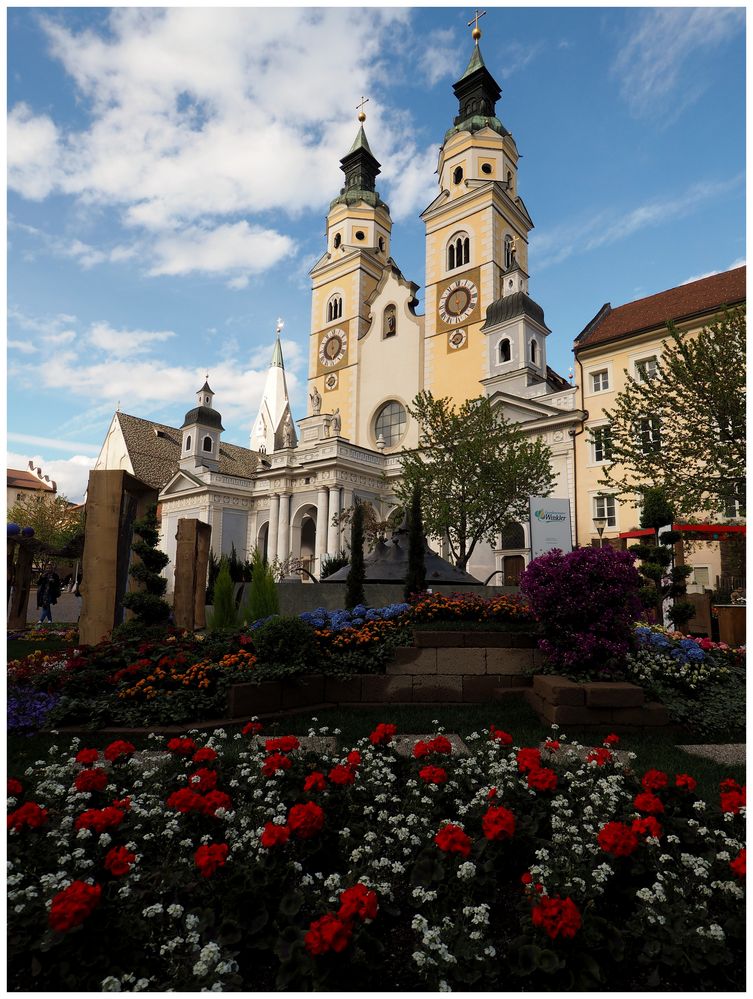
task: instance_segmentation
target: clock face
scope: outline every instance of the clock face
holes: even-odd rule
[[[467,334],[465,329],[457,329],[448,334],[448,342],[450,349],[455,350],[461,349],[467,343]]]
[[[453,282],[446,287],[440,299],[439,306],[440,317],[445,324],[454,325],[462,322],[469,316],[476,306],[478,299],[478,290],[471,280],[462,279]]]
[[[325,334],[320,342],[319,351],[319,358],[322,365],[330,367],[340,362],[345,354],[347,343],[347,335],[345,331],[341,329],[335,329]]]

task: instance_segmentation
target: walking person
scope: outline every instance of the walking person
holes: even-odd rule
[[[60,578],[53,568],[49,567],[42,575],[39,580],[37,588],[37,607],[41,609],[39,623],[43,624],[46,618],[52,624],[52,619],[51,606],[56,603],[61,591]]]

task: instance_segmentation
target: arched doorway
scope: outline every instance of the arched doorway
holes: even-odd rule
[[[291,559],[300,562],[301,567],[316,576],[317,512],[316,506],[310,503],[304,503],[291,515]],[[300,575],[304,581],[310,581],[310,577],[304,573]]]
[[[266,562],[268,556],[268,545],[269,523],[265,522],[258,530],[257,539],[257,547]]]
[[[315,567],[316,541],[316,521],[308,514],[302,518],[301,529],[300,556],[301,567],[313,574]]]

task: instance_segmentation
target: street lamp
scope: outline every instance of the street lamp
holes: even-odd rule
[[[599,536],[599,548],[603,547],[603,533],[607,524],[607,518],[603,517],[594,517],[593,522],[594,526]]]

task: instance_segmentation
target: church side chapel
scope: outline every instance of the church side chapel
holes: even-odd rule
[[[212,525],[211,545],[216,555],[235,553],[244,559],[258,546],[270,561],[296,562],[317,577],[324,557],[342,551],[346,540],[332,519],[359,499],[370,502],[384,520],[396,506],[393,487],[400,474],[400,452],[418,446],[418,428],[407,409],[420,390],[450,398],[455,405],[486,394],[500,415],[549,445],[556,481],[553,496],[575,502],[573,439],[586,415],[576,407],[576,388],[546,365],[548,329],[542,307],[529,295],[528,237],[534,223],[519,192],[518,151],[513,137],[496,114],[502,91],[483,60],[476,18],[470,62],[453,89],[458,105],[439,152],[437,196],[421,215],[426,227],[425,315],[417,313],[419,285],[404,276],[391,254],[392,219],[375,185],[381,168],[367,140],[363,97],[358,108],[358,132],[340,164],[345,180],[326,217],[326,247],[311,271],[312,288],[307,414],[294,421],[287,389],[279,319],[263,398],[251,429],[248,449],[222,442],[223,424],[207,379],[179,430],[116,412],[95,468],[123,468],[159,490],[163,546],[173,563],[178,518],[193,517]],[[528,558],[528,524],[506,526],[494,548],[479,545],[467,568],[480,581],[498,571],[496,582],[516,582]],[[164,570],[172,588],[173,565]],[[389,378],[374,377],[374,372],[389,372]],[[444,556],[440,540],[433,545]]]

